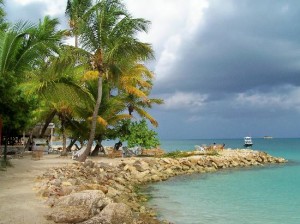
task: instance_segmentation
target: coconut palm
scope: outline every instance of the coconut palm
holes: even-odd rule
[[[68,0],[67,3],[66,11],[65,12],[67,16],[69,19],[69,25],[71,29],[71,34],[74,36],[75,40],[75,47],[78,47],[78,36],[80,33],[79,28],[79,24],[81,23],[83,16],[86,12],[91,6],[92,5],[91,0]]]
[[[84,20],[81,24],[80,28],[81,34],[79,38],[82,46],[86,51],[90,52],[91,68],[93,71],[97,72],[98,78],[96,103],[93,112],[89,139],[86,151],[82,155],[79,159],[79,161],[84,161],[91,150],[95,134],[99,108],[101,103],[102,95],[102,87],[103,79],[107,77],[112,66],[116,64],[120,60],[125,58],[136,61],[143,60],[153,57],[153,52],[150,45],[139,41],[135,36],[137,32],[143,31],[146,32],[149,22],[143,19],[137,19],[133,18],[127,13],[123,4],[118,0],[98,0],[94,6],[83,16]]]
[[[43,63],[45,58],[50,55],[54,52],[58,50],[58,45],[61,41],[63,35],[63,31],[55,31],[58,24],[58,19],[50,19],[49,17],[45,17],[43,21],[36,26],[27,22],[19,22],[12,27],[7,31],[0,31],[0,76],[4,77],[10,75],[17,76],[21,76],[23,73],[36,67]]]
[[[11,93],[8,95],[6,94],[7,99],[6,100],[4,94],[1,94],[0,105],[0,117],[3,119],[4,114],[9,121],[17,122],[18,116],[12,118],[13,114],[8,114],[8,110],[4,108],[14,107],[18,102],[16,102],[17,97],[20,93],[18,89],[18,85],[22,78],[24,73],[35,68],[39,67],[46,57],[52,54],[57,49],[62,37],[62,31],[55,31],[59,20],[46,17],[37,25],[31,24],[27,22],[19,22],[12,26],[7,28],[5,31],[0,29],[0,84],[0,93],[2,88],[5,93]],[[8,126],[7,123],[3,122],[3,126]],[[5,103],[10,101],[10,104]]]
[[[76,111],[89,106],[87,104],[93,104],[93,99],[86,89],[81,83],[79,78],[83,72],[84,68],[82,66],[76,65],[76,60],[68,54],[66,54],[67,50],[63,48],[59,57],[53,57],[37,71],[33,71],[27,74],[27,80],[23,85],[25,91],[29,94],[34,95],[38,95],[40,99],[47,102],[47,106],[50,107],[50,115],[53,116],[53,111],[58,117],[61,124],[61,130],[63,138],[63,155],[66,155],[66,135],[65,133],[67,122],[77,115]]]

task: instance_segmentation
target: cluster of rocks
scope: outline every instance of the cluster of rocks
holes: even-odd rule
[[[92,223],[115,224],[124,223],[128,224],[149,223],[162,223],[155,218],[155,214],[149,209],[144,206],[142,202],[145,198],[137,192],[137,186],[147,183],[165,180],[176,175],[195,173],[211,172],[224,168],[235,167],[256,166],[271,163],[285,163],[286,159],[273,157],[263,152],[248,150],[225,150],[215,156],[201,155],[197,155],[181,158],[156,158],[150,157],[140,158],[136,157],[132,158],[125,158],[120,163],[110,164],[101,162],[97,163],[89,160],[83,163],[76,163],[60,168],[54,168],[49,170],[40,177],[37,186],[38,193],[42,196],[47,198],[47,203],[51,208],[47,218],[58,223],[75,223],[94,224]]]

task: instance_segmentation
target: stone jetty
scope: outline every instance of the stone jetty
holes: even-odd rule
[[[156,157],[136,157],[126,158],[111,163],[95,162],[88,160],[82,164],[78,162],[64,167],[56,168],[51,169],[38,178],[36,189],[39,195],[45,198],[47,204],[50,208],[46,218],[57,223],[70,223],[93,224],[99,223],[106,224],[133,224],[146,223],[150,224],[161,223],[169,223],[166,221],[161,221],[157,220],[153,211],[149,208],[145,207],[143,203],[146,199],[143,195],[139,194],[137,189],[141,185],[154,182],[166,180],[171,177],[178,175],[211,172],[226,168],[257,166],[261,166],[265,164],[285,163],[286,159],[274,157],[264,152],[243,149],[241,150],[224,150],[215,155],[204,155],[200,152],[191,152],[191,156],[180,158]]]

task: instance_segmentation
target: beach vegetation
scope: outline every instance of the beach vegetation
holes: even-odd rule
[[[196,154],[195,151],[186,150],[186,151],[181,150],[177,150],[175,151],[169,152],[164,154],[163,157],[174,158],[180,158],[192,156],[199,155],[214,156],[218,156],[220,155],[218,151],[217,150],[213,150],[205,151],[201,152],[201,155],[198,150]]]
[[[192,156],[194,154],[192,154],[187,151],[176,150],[176,151],[169,152],[164,154],[163,157],[172,158],[179,158]]]
[[[155,148],[160,145],[160,141],[159,140],[156,132],[150,129],[149,128],[145,119],[143,119],[139,121],[134,121],[128,120],[124,122],[123,123],[123,135],[119,138],[123,141],[127,141],[128,145],[128,147],[140,146],[144,148]]]

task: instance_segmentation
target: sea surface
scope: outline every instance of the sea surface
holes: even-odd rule
[[[263,167],[241,168],[226,169],[213,173],[186,175],[172,178],[166,181],[153,184],[147,187],[145,191],[151,194],[153,198],[147,204],[156,209],[160,219],[165,219],[177,224],[300,224],[300,139],[274,139],[253,139],[254,144],[252,148],[263,151],[275,156],[283,157],[289,160],[288,164],[280,165],[267,165]],[[224,143],[228,149],[243,148],[243,139],[217,139],[213,140],[174,140],[162,141],[161,147],[167,151],[182,150],[189,150],[194,148],[194,145],[209,144],[215,143],[220,144]]]

